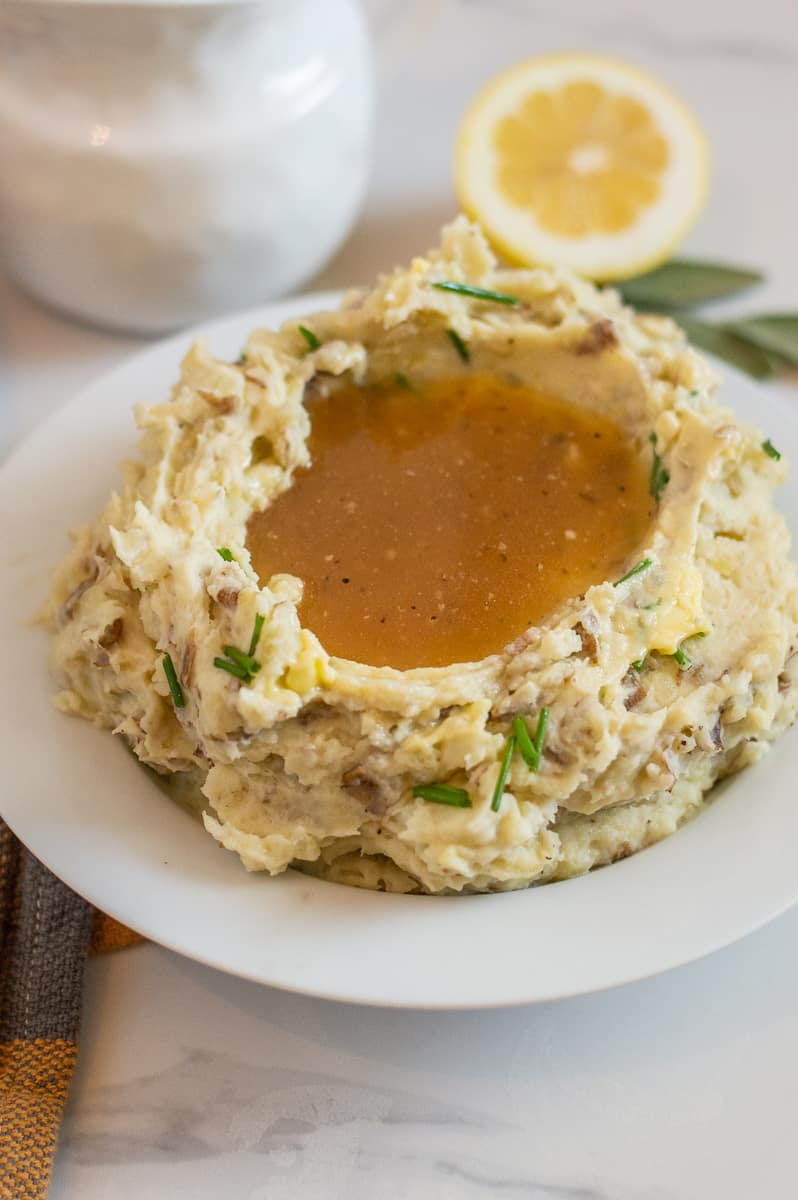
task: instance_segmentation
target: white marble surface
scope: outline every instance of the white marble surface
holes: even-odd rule
[[[477,1200],[786,1200],[796,1194],[793,1146],[798,1095],[798,911],[709,960],[615,992],[531,1009],[448,1015],[364,1010],[286,995],[222,976],[152,946],[127,951],[89,966],[82,1052],[54,1175],[53,1200],[216,1200]],[[669,80],[703,117],[715,152],[714,183],[709,207],[689,243],[691,252],[757,264],[769,272],[756,306],[796,308],[798,165],[791,133],[798,92],[798,25],[794,0],[670,0],[665,6],[633,0],[447,0],[420,22],[421,43],[401,46],[382,85],[374,175],[369,201],[358,230],[320,280],[321,285],[358,282],[429,243],[453,205],[449,176],[450,145],[458,114],[479,82],[522,55],[556,49],[588,48],[631,58]],[[0,282],[0,451],[4,451],[82,385],[129,352],[135,343],[93,332],[49,314]],[[768,385],[798,400],[796,382]]]

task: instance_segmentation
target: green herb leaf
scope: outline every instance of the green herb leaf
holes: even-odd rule
[[[549,716],[549,710],[544,707],[540,711],[533,740],[530,736],[525,720],[519,716],[513,719],[512,726],[518,748],[526,764],[530,771],[536,773],[539,769]]]
[[[263,614],[258,613],[255,618],[253,631],[249,645],[248,654],[250,657],[254,655],[258,645],[263,627],[265,619]]]
[[[762,448],[767,455],[773,460],[778,461],[781,459],[781,454],[775,447],[769,439],[766,439],[762,444]]]
[[[247,355],[243,350],[236,361],[236,365],[242,365],[246,364],[247,360]]]
[[[223,649],[226,656],[246,670],[249,674],[254,676],[261,668],[261,664],[250,655],[231,645],[225,645]]]
[[[653,559],[647,558],[638,563],[619,579],[615,582],[614,586],[616,587],[637,575],[649,569],[653,564]]]
[[[237,663],[225,658],[218,657],[214,657],[213,661],[213,665],[218,668],[226,671],[232,675],[247,683],[251,682],[251,674],[246,668]]]
[[[645,656],[637,660],[633,660],[630,664],[630,668],[639,673],[642,669],[644,665],[646,660],[646,656]]]
[[[542,755],[549,719],[549,709],[544,706],[540,711],[536,728],[534,743],[539,759]]]
[[[649,492],[658,504],[663,492],[670,479],[669,473],[664,466],[663,461],[656,449],[656,434],[652,432],[649,438],[653,448],[653,455],[649,481]]]
[[[491,809],[495,812],[499,811],[500,806],[511,764],[516,742],[515,736],[511,735],[507,741],[491,803]]]
[[[413,796],[424,800],[428,802],[463,808],[473,807],[467,790],[443,784],[430,784],[432,785],[417,786],[413,788]]]
[[[681,670],[687,670],[693,665],[692,660],[682,646],[679,646],[672,656]]]
[[[165,653],[162,660],[163,668],[175,707],[184,707],[186,704],[185,696],[179,681],[177,675],[172,659],[169,653]]]
[[[513,719],[512,726],[518,748],[527,766],[531,771],[536,772],[539,765],[539,759],[532,739],[529,733],[526,723],[522,717],[518,716]]]
[[[235,561],[233,554],[227,547],[221,547],[217,549],[217,554],[226,562],[231,562]]]
[[[482,300],[501,304],[514,306],[520,304],[520,299],[512,295],[452,281],[438,281],[431,284],[434,288]]]
[[[798,365],[798,314],[768,314],[733,321],[725,325],[727,329],[741,338],[768,353],[777,355],[794,365]]]
[[[394,375],[394,380],[397,386],[406,391],[414,391],[413,386],[407,376],[403,373],[397,371]]]
[[[300,333],[307,343],[310,350],[313,351],[319,349],[322,343],[315,333],[305,326],[300,324],[298,327]]]
[[[758,379],[768,379],[774,372],[774,364],[767,354],[755,345],[720,325],[713,325],[693,317],[679,314],[677,319],[691,343],[734,365],[752,377]]]
[[[683,259],[673,259],[654,270],[617,285],[626,302],[644,307],[659,306],[670,309],[686,308],[709,301],[731,296],[762,281],[763,277],[758,271],[715,263]]]
[[[465,343],[458,333],[453,329],[449,328],[446,332],[462,361],[466,363],[470,362],[470,353]]]

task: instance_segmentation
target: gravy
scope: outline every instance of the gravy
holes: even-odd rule
[[[247,543],[258,575],[264,583],[273,573],[293,573],[305,582],[300,617],[331,654],[373,665],[404,669],[478,660],[495,652],[591,584],[620,576],[644,540],[653,511],[646,462],[610,421],[554,398],[483,375],[428,383],[410,391],[401,375],[393,386],[348,388],[309,402],[311,467],[297,473],[290,488],[249,522]]]

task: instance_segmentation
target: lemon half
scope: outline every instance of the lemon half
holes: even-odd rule
[[[650,75],[628,64],[588,54],[564,54],[529,59],[501,73],[477,95],[461,121],[455,151],[455,185],[460,204],[510,261],[524,265],[560,263],[596,280],[623,279],[650,269],[668,257],[698,217],[707,196],[709,155],[705,137],[696,118],[679,98]]]

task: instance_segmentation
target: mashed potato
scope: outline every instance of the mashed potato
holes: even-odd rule
[[[348,295],[340,310],[308,318],[321,344],[310,349],[293,321],[278,332],[254,331],[238,365],[217,360],[201,342],[188,353],[170,401],[138,408],[142,455],[125,468],[124,486],[94,523],[79,531],[55,582],[51,607],[52,657],[60,707],[122,736],[144,764],[201,786],[204,827],[250,869],[278,873],[293,865],[356,886],[444,893],[512,889],[589,871],[665,837],[696,812],[716,780],[755,761],[796,716],[798,592],[785,523],[771,502],[785,467],[763,449],[763,435],[716,404],[716,377],[669,320],[635,315],[610,291],[600,291],[563,270],[498,270],[479,230],[460,218],[444,231],[441,249],[382,279],[372,293]],[[497,653],[479,662],[402,672],[332,657],[299,618],[302,581],[286,574],[258,580],[245,542],[248,517],[273,502],[308,460],[307,389],[372,383],[398,371],[434,381],[457,369],[505,374],[613,417],[640,454],[657,455],[659,502],[644,555],[651,565],[625,582],[599,581]],[[538,772],[514,755],[498,810],[492,802],[513,717],[534,721],[545,706],[550,718]],[[213,665],[227,645],[249,647],[257,626],[259,671],[243,680]],[[430,286],[443,278],[513,293],[521,303],[502,307]],[[468,792],[469,807],[450,807],[413,796],[414,787],[440,781]],[[469,362],[454,366],[449,328],[469,347]],[[176,694],[164,670],[165,655],[175,668]]]

